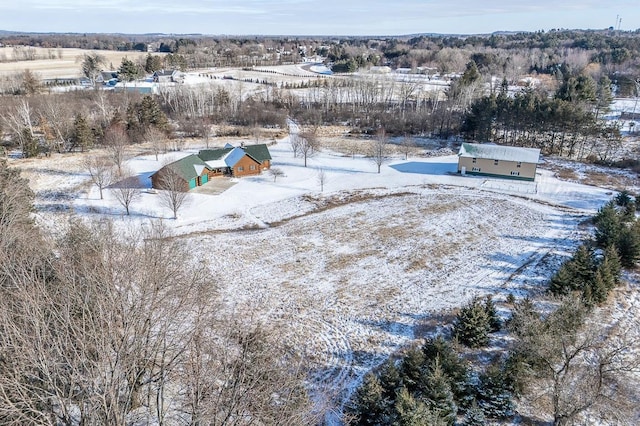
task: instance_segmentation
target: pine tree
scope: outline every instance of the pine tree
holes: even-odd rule
[[[142,75],[140,67],[137,64],[125,57],[122,59],[120,67],[118,70],[118,79],[125,81],[132,81],[138,78]]]
[[[464,421],[462,422],[462,426],[486,426],[487,422],[486,418],[482,410],[474,400],[474,402],[471,407],[466,411]]]
[[[548,288],[549,292],[555,295],[566,295],[575,289],[575,277],[572,269],[570,266],[569,260],[561,265],[558,271],[554,275],[551,279]]]
[[[393,423],[394,426],[420,426],[433,424],[433,416],[424,402],[415,399],[405,387],[402,387],[398,393],[395,405],[395,419]]]
[[[587,245],[583,244],[578,248],[573,257],[570,264],[575,280],[575,285],[574,290],[581,290],[586,285],[592,281],[595,273],[595,263],[592,250]]]
[[[423,375],[425,360],[423,352],[419,348],[411,347],[404,356],[400,365],[400,374],[402,382],[408,391],[412,393],[422,393],[421,385],[424,383]]]
[[[596,245],[603,248],[615,243],[619,238],[622,228],[620,217],[613,204],[610,202],[600,209],[594,218],[594,223],[596,226],[595,235]]]
[[[478,404],[486,417],[496,419],[504,419],[514,416],[514,406],[511,393],[505,375],[499,365],[493,364],[480,376],[480,382],[477,388],[477,397]]]
[[[501,329],[502,323],[497,313],[496,307],[491,295],[488,295],[485,300],[485,310],[489,318],[490,332],[496,332]]]
[[[433,339],[427,339],[422,349],[425,359],[425,364],[427,369],[432,369],[437,362],[448,377],[455,398],[462,406],[466,406],[471,402],[466,399],[469,393],[470,381],[469,367],[467,363],[454,349],[450,342],[446,341],[441,335]]]
[[[362,385],[357,389],[354,401],[353,413],[356,419],[356,424],[364,426],[367,425],[380,425],[384,424],[385,415],[384,398],[383,396],[384,390],[378,378],[373,373],[369,373],[364,377]]]
[[[469,304],[461,309],[456,318],[454,326],[454,337],[461,343],[469,347],[474,348],[482,347],[487,345],[489,341],[489,333],[491,329],[490,324],[490,319],[483,304],[475,297]]]
[[[620,262],[623,267],[633,267],[640,258],[640,236],[638,230],[638,221],[633,226],[624,228],[621,233],[617,244]]]
[[[94,135],[92,130],[83,114],[78,113],[75,118],[73,127],[73,131],[72,142],[74,147],[79,147],[83,151],[93,146],[94,140]]]
[[[457,414],[457,408],[448,378],[441,369],[439,362],[436,362],[428,376],[429,387],[424,396],[427,406],[432,413],[437,415],[441,418],[446,421],[448,425],[453,425]]]
[[[385,401],[393,401],[396,395],[396,393],[402,384],[402,380],[400,377],[400,372],[392,360],[390,359],[384,362],[380,368],[378,376],[383,390],[383,394]]]
[[[585,286],[585,291],[583,294],[583,298],[585,305],[589,307],[603,303],[607,299],[609,286],[613,286],[613,280],[604,268],[598,268],[591,283]],[[610,282],[606,281],[610,280]]]
[[[614,285],[617,285],[619,283],[622,267],[617,249],[614,245],[609,245],[605,250],[603,261],[603,265],[604,263],[608,269],[614,280]]]
[[[32,133],[28,127],[22,128],[20,140],[21,138],[23,156],[26,158],[36,157],[39,153],[38,141]]]

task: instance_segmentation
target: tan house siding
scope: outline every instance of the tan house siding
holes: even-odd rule
[[[466,174],[473,174],[492,175],[510,178],[528,180],[534,180],[538,164],[532,163],[511,161],[507,160],[497,160],[481,158],[459,157],[458,166],[458,172],[461,173],[464,166]]]
[[[251,175],[257,175],[261,173],[261,167],[260,163],[249,156],[245,154],[236,164],[233,168],[233,176],[239,177]]]

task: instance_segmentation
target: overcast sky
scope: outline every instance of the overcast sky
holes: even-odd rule
[[[640,28],[640,0],[387,0],[144,0],[0,0],[0,30],[39,32],[120,33],[195,33],[218,35],[397,35],[421,33],[469,34],[499,31],[533,31],[557,28],[576,29],[600,29],[618,25],[616,21],[617,15],[621,17],[620,30],[634,30]]]

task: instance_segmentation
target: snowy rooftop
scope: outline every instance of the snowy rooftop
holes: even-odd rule
[[[492,144],[483,144],[463,143],[461,147],[458,156],[465,157],[482,158],[495,160],[516,161],[530,163],[539,163],[540,150],[535,148],[525,148],[519,147],[503,146]]]

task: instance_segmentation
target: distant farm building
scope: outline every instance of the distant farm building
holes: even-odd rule
[[[180,83],[184,82],[184,74],[178,70],[159,70],[154,72],[153,77],[153,81],[159,83],[169,83],[171,82],[176,83]]]
[[[492,144],[483,144],[463,143],[458,154],[458,173],[464,174],[488,176],[521,180],[534,181],[540,156],[540,150],[533,148],[523,148],[519,147],[503,146]]]
[[[165,189],[166,185],[164,183],[166,174],[171,172],[173,177],[177,175],[182,182],[181,190],[187,191],[207,183],[211,178],[220,177],[239,177],[257,175],[270,168],[272,159],[267,146],[262,144],[237,147],[229,145],[220,149],[213,149],[201,150],[197,155],[193,154],[182,159],[166,165],[151,176],[152,187],[158,189]]]

